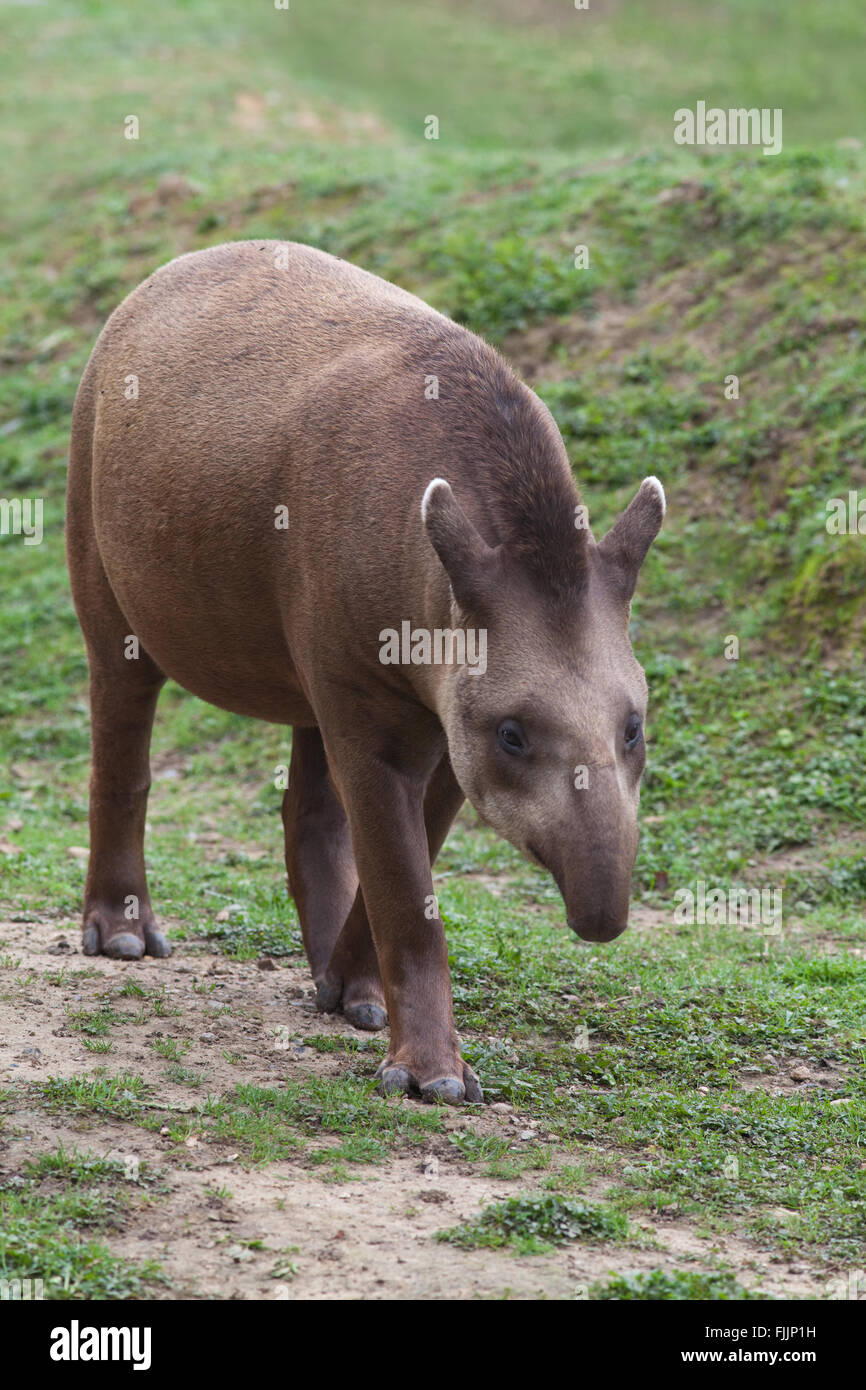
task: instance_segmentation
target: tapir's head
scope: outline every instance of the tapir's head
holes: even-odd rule
[[[633,654],[628,631],[630,604],[641,565],[662,524],[666,503],[660,482],[646,478],[630,505],[599,544],[569,516],[553,543],[568,554],[526,557],[519,544],[490,547],[466,515],[446,481],[435,478],[425,492],[422,508],[425,529],[449,578],[453,599],[451,624],[476,633],[476,647],[467,639],[467,662],[449,667],[443,678],[440,710],[454,772],[466,796],[487,823],[552,874],[563,896],[569,926],[585,940],[608,941],[627,926],[631,875],[637,850],[639,786],[646,758],[644,733],[648,691],[644,674]]]

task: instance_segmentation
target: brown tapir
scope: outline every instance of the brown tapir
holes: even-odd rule
[[[255,240],[181,256],[144,281],[110,317],[84,373],[74,409],[68,491],[68,553],[74,596],[91,663],[91,849],[84,909],[83,950],[127,959],[169,953],[148,901],[143,849],[151,729],[159,690],[167,677],[220,708],[293,727],[290,775],[283,803],[287,869],[321,1009],[338,1010],[360,1029],[390,1025],[390,1049],[379,1073],[382,1089],[452,1102],[481,1100],[479,1081],[461,1058],[454,1024],[445,938],[430,871],[464,796],[497,831],[554,875],[573,931],[589,941],[610,941],[626,927],[635,847],[647,685],[627,635],[637,571],[664,518],[663,488],[650,477],[599,545],[588,530],[560,435],[548,410],[490,346],[410,294],[339,259],[303,245]]]

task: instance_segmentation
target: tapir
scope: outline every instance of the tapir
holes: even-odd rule
[[[602,540],[594,540],[553,415],[490,345],[403,289],[308,245],[263,240],[229,243],[178,257],[144,280],[107,320],[83,375],[74,408],[68,481],[67,550],[74,600],[89,655],[91,706],[90,856],[85,889],[82,950],[128,960],[170,952],[150,906],[143,853],[151,731],[159,690],[167,678],[219,708],[292,728],[291,762],[282,804],[287,872],[321,1011],[340,1011],[358,1029],[390,1028],[389,1049],[378,1073],[380,1090],[454,1104],[482,1100],[480,1081],[462,1057],[454,1023],[446,941],[431,869],[464,798],[484,821],[554,877],[573,931],[589,942],[610,941],[626,928],[645,747],[646,679],[631,649],[628,618],[638,572],[665,515],[663,486],[649,476]],[[406,630],[412,646],[395,655],[383,634]],[[435,633],[474,637],[473,644],[432,641]],[[459,660],[461,652],[482,650],[486,661]]]

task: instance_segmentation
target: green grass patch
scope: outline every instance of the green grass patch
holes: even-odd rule
[[[693,1271],[666,1271],[658,1269],[652,1271],[612,1276],[606,1283],[596,1283],[591,1286],[589,1295],[592,1300],[736,1301],[752,1301],[769,1299],[770,1295],[743,1287],[730,1272],[708,1273]]]
[[[22,1173],[0,1184],[0,1279],[41,1281],[41,1297],[53,1300],[146,1299],[161,1276],[156,1261],[128,1262],[112,1254],[103,1239],[123,1229],[129,1197],[122,1163],[60,1149],[25,1164]],[[142,1172],[133,1180],[137,1185],[146,1180]]]
[[[623,1240],[628,1234],[628,1223],[622,1213],[602,1204],[571,1201],[553,1193],[536,1196],[519,1196],[488,1206],[474,1222],[437,1232],[435,1238],[464,1249],[512,1247],[518,1254],[541,1254],[553,1247],[575,1241],[594,1243]]]

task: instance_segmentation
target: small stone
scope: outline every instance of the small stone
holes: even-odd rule
[[[216,1034],[212,1032],[203,1032],[200,1036],[200,1040],[201,1042],[210,1044],[216,1041]]]
[[[806,1082],[811,1080],[811,1072],[804,1066],[799,1066],[793,1068],[790,1072],[791,1079],[796,1082]]]
[[[227,1248],[227,1253],[234,1261],[239,1263],[249,1261],[254,1258],[253,1252],[245,1247],[238,1245],[232,1245]]]
[[[257,969],[264,971],[275,971],[277,967],[274,961],[270,957],[264,956],[257,960]]]
[[[503,1114],[510,1114],[512,1110],[512,1106],[505,1102],[495,1102],[489,1107],[492,1113]]]

